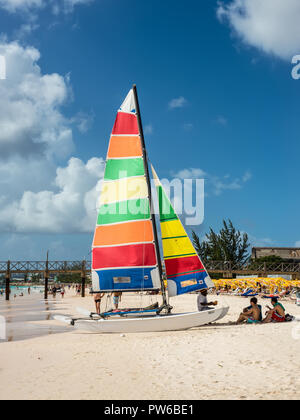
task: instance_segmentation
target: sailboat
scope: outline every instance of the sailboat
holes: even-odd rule
[[[56,318],[80,329],[95,332],[147,332],[181,330],[200,326],[219,320],[227,314],[229,307],[210,309],[206,311],[174,314],[170,302],[171,297],[215,287],[173,207],[153,167],[152,170],[158,196],[164,262],[168,288],[166,288],[160,250],[158,233],[151,190],[151,182],[140,110],[136,86],[134,85],[118,111],[109,144],[99,209],[92,247],[92,287],[94,293],[133,292],[142,292],[161,293],[163,303],[144,308],[136,308],[105,312],[99,315],[78,309],[86,318],[72,319],[65,317]]]

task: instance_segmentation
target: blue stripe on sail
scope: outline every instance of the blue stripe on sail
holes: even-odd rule
[[[123,269],[101,270],[96,270],[99,279],[100,291],[110,291],[117,290],[122,291],[150,289],[151,290],[159,288],[154,286],[151,275],[151,271],[157,267],[149,267],[147,268],[127,268]]]
[[[172,278],[168,278],[168,289],[170,297],[187,293],[208,288],[206,281],[207,277],[209,279],[207,272],[203,272],[195,273]]]

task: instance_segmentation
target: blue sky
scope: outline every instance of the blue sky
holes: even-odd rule
[[[29,128],[22,125],[20,138],[29,132],[36,133],[33,144],[17,142],[13,148],[8,146],[9,138],[0,137],[0,152],[3,145],[0,194],[2,198],[0,260],[42,258],[48,248],[53,259],[73,259],[87,257],[92,239],[91,224],[94,209],[92,188],[100,176],[116,111],[134,82],[138,87],[149,155],[160,177],[167,178],[184,170],[201,169],[206,175],[205,222],[195,230],[202,236],[210,226],[218,230],[223,218],[231,218],[236,226],[249,234],[253,245],[295,246],[300,240],[300,226],[298,211],[300,205],[298,164],[300,149],[298,124],[299,112],[300,81],[291,77],[293,55],[300,54],[300,35],[293,18],[300,15],[299,4],[293,0],[285,1],[285,15],[281,9],[268,13],[271,2],[267,0],[263,10],[254,7],[258,0],[241,2],[245,8],[241,11],[236,9],[236,1],[173,1],[103,0],[74,3],[74,7],[54,9],[55,1],[42,2],[14,9],[12,0],[3,0],[0,4],[0,31],[2,35],[0,54],[5,55],[12,44],[19,46],[10,62],[21,72],[25,54],[34,74],[36,86],[42,86],[56,98],[42,98],[40,93],[31,98],[43,112],[40,117],[44,124],[32,122]],[[5,89],[6,101],[14,101],[12,93],[22,73],[16,79],[11,65],[7,64],[7,81],[0,81],[0,90]],[[65,133],[64,140],[54,141],[49,128],[54,118],[57,130],[54,135]],[[51,205],[56,215],[51,223],[57,223],[57,229],[51,229],[44,219],[51,221]],[[60,209],[66,199],[66,210],[73,199],[76,194],[70,215]],[[40,52],[40,58],[32,58],[27,48]],[[264,20],[264,29],[256,32],[256,22]],[[65,192],[58,207],[56,199],[62,188]],[[89,211],[89,217],[83,216],[82,202]],[[278,43],[277,35],[283,27],[285,34]],[[0,100],[0,110],[4,111],[8,103]],[[80,223],[70,223],[70,218],[81,218]],[[70,184],[80,178],[80,188]],[[14,164],[23,169],[16,174]],[[41,153],[35,153],[34,147],[41,147]],[[5,128],[7,115],[0,123]],[[44,75],[52,75],[51,80],[45,80]],[[98,158],[87,167],[87,161]]]

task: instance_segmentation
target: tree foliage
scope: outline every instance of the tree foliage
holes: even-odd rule
[[[247,233],[242,233],[234,227],[231,220],[227,221],[223,220],[223,226],[218,234],[211,227],[208,234],[206,234],[206,238],[202,243],[200,240],[198,235],[193,231],[193,243],[198,254],[203,261],[230,261],[235,264],[244,264],[249,258],[249,242]]]

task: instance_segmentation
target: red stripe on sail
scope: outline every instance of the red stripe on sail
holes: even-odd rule
[[[115,247],[93,248],[93,269],[96,270],[105,268],[124,267],[131,267],[154,266],[157,264],[156,259],[155,248],[153,244],[140,244],[136,245],[120,246]]]
[[[182,273],[191,271],[204,269],[204,267],[197,255],[190,257],[184,257],[165,260],[166,271],[168,277],[171,277],[178,274],[178,273]]]
[[[138,124],[136,115],[120,112],[118,112],[115,123],[112,133],[114,135],[138,135],[139,133]]]

